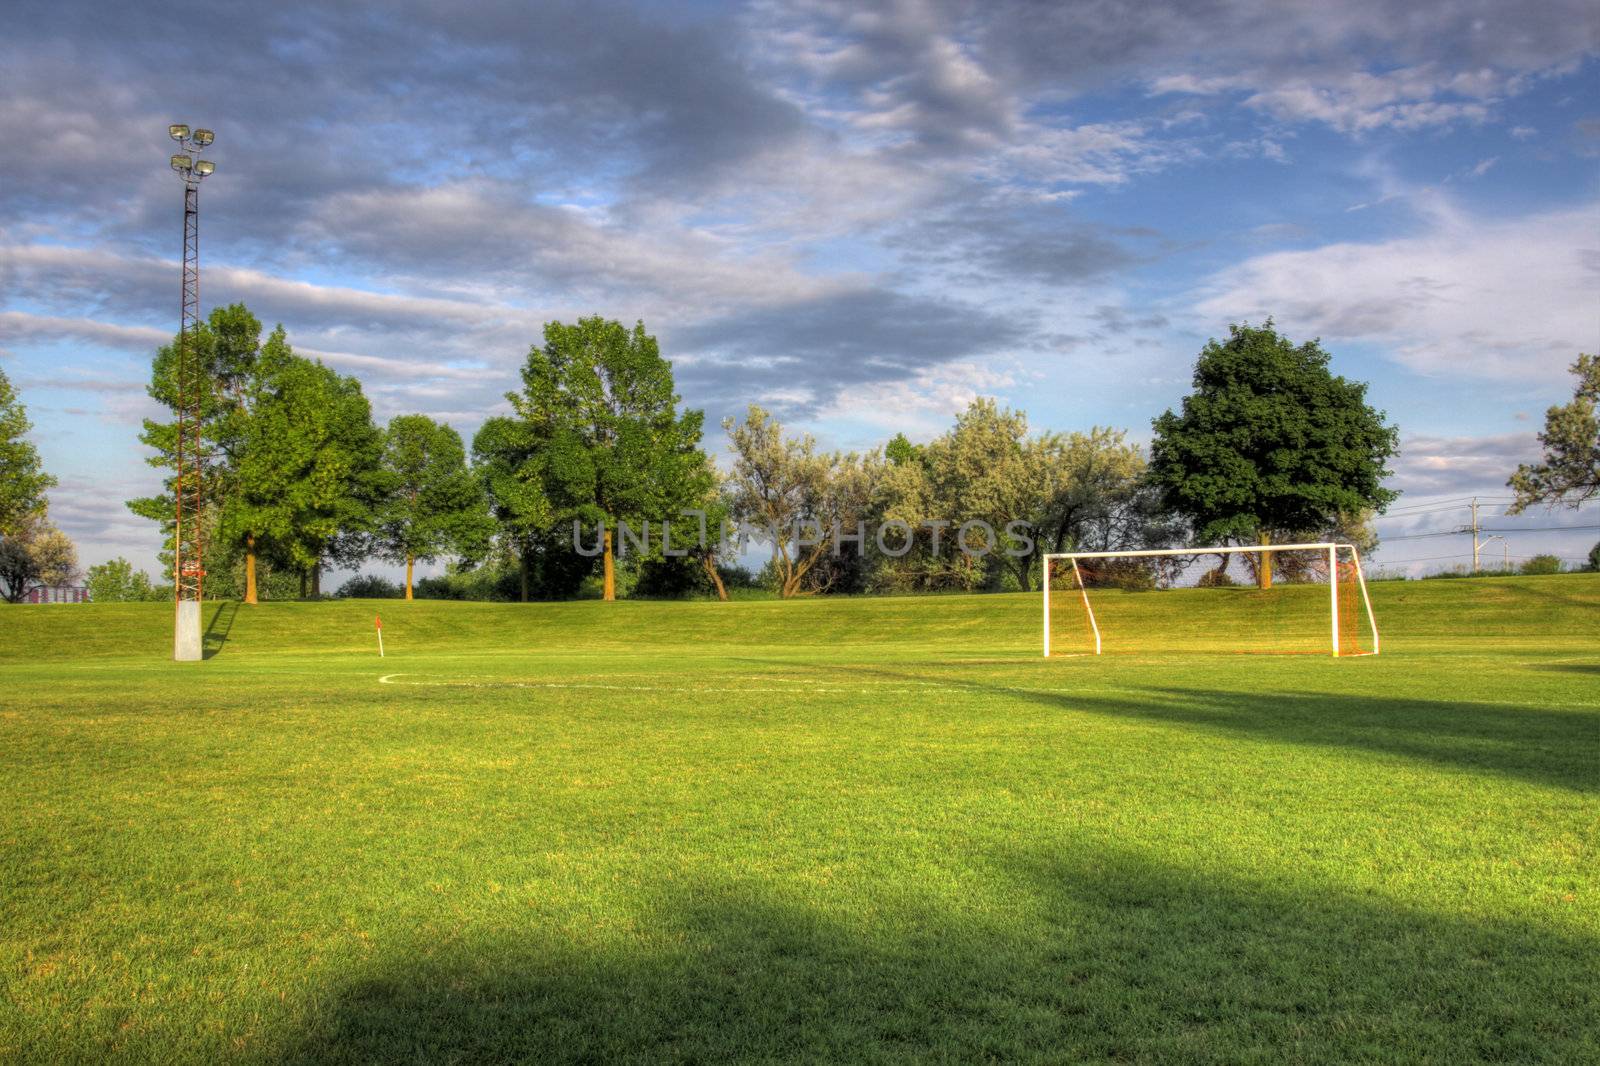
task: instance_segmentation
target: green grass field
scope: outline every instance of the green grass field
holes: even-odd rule
[[[1337,1062],[1599,1062],[1600,574],[1375,585],[1385,654],[1361,659],[1142,653],[1040,660],[1036,597],[994,596],[739,603],[382,604],[388,657],[376,658],[370,602],[210,606],[209,662],[171,664],[168,604],[0,609],[0,1059],[37,1062],[970,1061]],[[1253,623],[1247,592],[1126,593],[1113,608],[1147,634],[1196,611],[1243,632]]]

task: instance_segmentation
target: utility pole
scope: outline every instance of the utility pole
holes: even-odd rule
[[[1480,547],[1479,534],[1478,501],[1474,496],[1471,501],[1471,533],[1473,546],[1472,557],[1472,573],[1477,574],[1480,570],[1479,559]]]
[[[1485,538],[1480,538],[1481,530],[1479,518],[1479,500],[1475,497],[1471,499],[1471,524],[1459,531],[1469,533],[1472,539],[1472,573],[1477,574],[1481,572],[1480,558],[1482,549],[1494,540],[1501,540],[1503,549],[1503,570],[1509,570],[1509,556],[1508,543],[1504,537],[1495,533]]]

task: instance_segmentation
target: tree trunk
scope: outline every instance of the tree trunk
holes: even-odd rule
[[[616,600],[615,589],[615,572],[613,552],[613,532],[610,528],[606,528],[603,535],[604,539],[603,558],[603,600],[612,601]]]
[[[414,557],[408,553],[406,559],[405,593],[403,598],[407,601],[413,600],[413,577]]]
[[[524,542],[520,547],[519,554],[520,588],[520,596],[521,602],[525,603],[529,602],[530,586],[530,546]]]
[[[727,592],[716,565],[716,559],[714,554],[702,555],[702,564],[707,574],[714,585],[719,601],[727,602],[729,598]]]
[[[244,603],[253,605],[258,603],[256,568],[255,534],[249,533],[246,538],[245,581],[246,585]]]
[[[1259,588],[1266,591],[1272,587],[1273,567],[1273,553],[1269,551],[1260,553],[1260,560],[1258,568],[1259,582]],[[1271,535],[1265,532],[1261,532],[1259,540],[1260,544],[1267,545],[1271,543]]]
[[[1225,578],[1230,560],[1230,556],[1226,554],[1218,554],[1218,563],[1209,573],[1212,584],[1218,584]]]
[[[1033,553],[1025,557],[1016,558],[1012,560],[1013,567],[1018,579],[1020,591],[1026,593],[1031,592],[1031,571],[1033,560]]]
[[[311,595],[315,598],[319,598],[321,595],[320,585],[321,569],[320,559],[311,567]]]
[[[302,568],[299,575],[299,597],[302,601],[307,598],[308,590],[308,572]]]

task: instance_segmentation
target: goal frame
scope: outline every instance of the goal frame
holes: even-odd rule
[[[1336,542],[1159,549],[1046,553],[1043,557],[1042,586],[1043,624],[1043,656],[1051,657],[1050,623],[1051,561],[1062,560],[1070,563],[1076,588],[1080,595],[1093,634],[1096,656],[1103,653],[1102,635],[1076,560],[1142,557],[1251,554],[1263,554],[1281,551],[1326,551],[1329,564],[1329,582],[1331,654],[1335,658],[1379,654],[1380,637],[1365,580],[1358,549],[1353,544]],[[1338,556],[1341,551],[1349,551],[1372,641],[1371,652],[1348,652],[1340,654],[1340,608],[1338,596]]]

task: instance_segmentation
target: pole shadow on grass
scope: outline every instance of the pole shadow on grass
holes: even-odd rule
[[[1115,695],[1041,690],[962,677],[939,676],[950,688],[1026,701],[1058,710],[1125,718],[1255,737],[1302,745],[1351,749],[1401,757],[1462,770],[1485,772],[1586,792],[1600,792],[1600,710],[1552,709],[1523,704],[1428,700],[1294,691],[1245,692],[1155,686]],[[902,680],[925,680],[930,675],[880,667],[851,667],[853,673]]]
[[[227,640],[237,616],[240,606],[237,600],[228,600],[220,603],[213,613],[209,624],[203,635],[203,659],[211,659],[220,653]]]
[[[876,913],[841,920],[756,882],[656,889],[630,929],[589,946],[509,920],[497,929],[463,930],[446,939],[393,944],[327,992],[303,1031],[262,1059],[290,1063],[1113,1061],[1250,1062],[1594,1062],[1600,1004],[1590,963],[1598,945],[1584,936],[1528,924],[1423,913],[1318,886],[1251,881],[1158,863],[1130,850],[1084,844],[1053,854],[980,856],[960,873],[980,905],[949,909],[909,903],[881,903]]]

